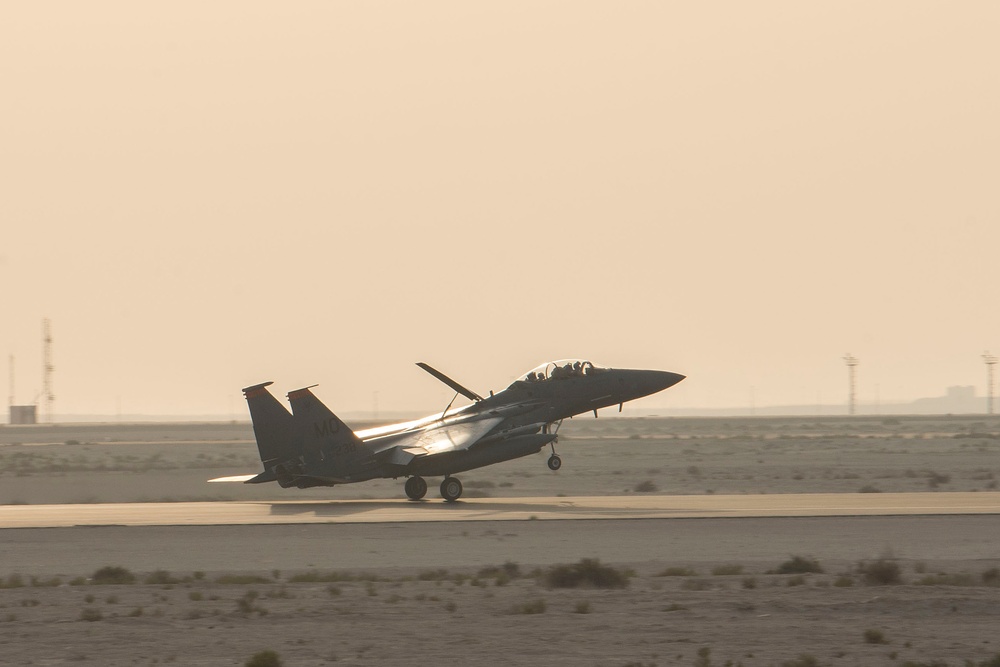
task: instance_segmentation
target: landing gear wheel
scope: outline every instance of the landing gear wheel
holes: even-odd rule
[[[404,488],[406,494],[410,500],[420,500],[425,496],[428,488],[426,481],[421,476],[413,476],[406,480]]]
[[[461,496],[463,489],[461,482],[456,477],[448,477],[441,483],[440,490],[441,495],[446,502],[454,502]]]
[[[554,454],[549,457],[547,464],[550,470],[554,471],[558,471],[561,467],[562,464],[561,459],[558,455]]]

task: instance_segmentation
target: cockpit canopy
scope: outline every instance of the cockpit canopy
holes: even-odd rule
[[[515,382],[540,382],[589,375],[600,372],[607,369],[597,366],[590,361],[579,359],[563,359],[545,363],[529,371],[515,380]]]

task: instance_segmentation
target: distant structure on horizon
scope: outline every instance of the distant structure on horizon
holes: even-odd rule
[[[849,391],[848,414],[853,416],[856,411],[856,368],[860,361],[849,352],[843,358],[848,369],[849,381]]]
[[[907,402],[856,403],[854,416],[904,415],[909,414],[934,415],[959,414],[980,415],[984,414],[983,397],[977,396],[976,387],[971,385],[947,387],[944,396],[926,397]],[[687,408],[651,409],[641,413],[645,415],[674,416],[813,416],[817,417],[832,416],[843,416],[849,413],[843,404],[811,404],[767,406],[756,405],[752,410],[745,407],[721,408]]]
[[[987,414],[992,415],[994,412],[994,368],[998,361],[998,357],[992,354],[987,350],[982,356],[983,360],[987,367]]]
[[[43,381],[42,398],[45,403],[45,420],[49,423],[53,423],[53,412],[54,396],[52,388],[52,376],[54,369],[52,361],[52,345],[51,324],[49,318],[44,318],[42,325],[42,377]]]
[[[909,404],[900,404],[912,406],[918,414],[935,413],[947,414],[951,413],[982,414],[981,400],[976,395],[975,387],[971,385],[951,386],[946,389],[946,395],[939,397],[930,397],[918,399]]]
[[[14,425],[37,424],[39,412],[38,403],[39,397],[44,403],[44,411],[45,419],[49,424],[54,421],[53,414],[54,396],[52,388],[52,378],[54,367],[52,360],[52,346],[51,323],[48,318],[44,318],[42,322],[42,393],[36,397],[36,405],[15,405],[15,382],[14,359],[13,353],[9,355],[9,424]]]
[[[9,421],[10,425],[29,425],[37,423],[37,406],[33,405],[10,405]]]
[[[33,405],[15,405],[15,359],[12,353],[9,357],[9,424],[14,425],[34,424],[37,423],[37,406]]]

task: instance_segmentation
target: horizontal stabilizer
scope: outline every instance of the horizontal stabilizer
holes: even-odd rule
[[[246,475],[238,475],[215,478],[208,480],[208,482],[213,483],[217,482],[224,483],[233,483],[238,482],[245,483],[259,475],[253,474],[248,474]]]
[[[277,476],[274,469],[269,469],[245,481],[244,483],[253,484],[277,481]]]
[[[215,478],[207,481],[212,482],[239,482],[248,484],[252,484],[270,482],[278,480],[273,469],[256,474],[238,475]]]

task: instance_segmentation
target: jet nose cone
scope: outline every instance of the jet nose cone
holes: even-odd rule
[[[684,375],[671,372],[652,370],[635,370],[626,372],[631,379],[630,386],[632,390],[631,395],[627,400],[657,393],[674,385],[685,379]]]
[[[688,376],[682,375],[679,373],[672,373],[669,371],[659,371],[663,376],[663,388],[673,387],[676,384]]]
[[[663,390],[673,386],[686,378],[684,375],[676,373],[664,371],[651,371],[654,375],[650,383],[656,387],[653,391],[655,392]]]

